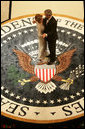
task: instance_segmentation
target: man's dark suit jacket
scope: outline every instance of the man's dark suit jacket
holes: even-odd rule
[[[46,38],[47,41],[50,41],[58,39],[57,30],[57,23],[56,19],[52,16],[52,17],[46,25],[47,18],[44,18],[43,20],[44,28],[45,26],[44,33],[46,33],[48,36]]]

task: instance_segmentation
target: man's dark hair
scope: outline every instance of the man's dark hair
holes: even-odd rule
[[[52,15],[52,11],[50,9],[46,9],[44,12],[46,15],[51,16]]]

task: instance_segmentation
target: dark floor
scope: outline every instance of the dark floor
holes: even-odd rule
[[[17,127],[22,128],[42,128],[40,127],[45,128],[84,128],[84,117],[74,120],[62,123],[47,124],[38,124],[26,123],[18,121],[13,120],[5,117],[1,116],[1,128],[19,128]]]

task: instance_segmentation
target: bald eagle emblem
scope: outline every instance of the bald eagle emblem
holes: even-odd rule
[[[57,57],[59,62],[59,64],[57,65],[54,64],[52,65],[43,64],[39,65],[35,65],[35,66],[31,64],[32,59],[31,58],[28,54],[25,53],[20,51],[20,50],[13,49],[13,52],[16,53],[17,56],[19,61],[19,65],[23,68],[23,70],[31,74],[33,74],[33,76],[27,80],[26,79],[20,80],[18,80],[19,84],[20,82],[24,87],[25,83],[34,82],[40,80],[40,81],[36,86],[35,88],[41,93],[48,94],[46,93],[50,93],[55,90],[57,86],[50,80],[60,81],[64,82],[62,86],[60,88],[64,90],[69,90],[70,85],[73,84],[73,79],[69,77],[70,78],[65,79],[60,76],[57,75],[60,73],[61,73],[66,70],[69,66],[71,62],[71,59],[73,55],[76,50],[77,49],[73,49],[66,52],[62,54]]]

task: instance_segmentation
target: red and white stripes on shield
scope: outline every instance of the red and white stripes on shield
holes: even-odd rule
[[[38,78],[44,82],[48,82],[48,81],[52,79],[50,78],[53,78],[56,73],[56,69],[47,69],[35,68],[35,73]]]

